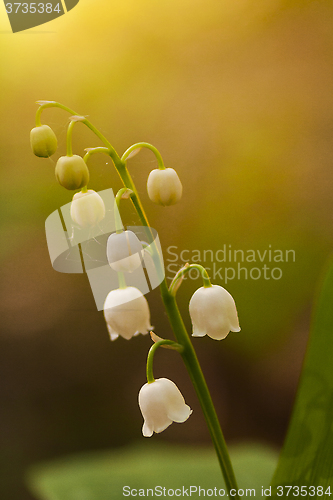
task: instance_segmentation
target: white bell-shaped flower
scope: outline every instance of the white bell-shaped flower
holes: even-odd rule
[[[146,383],[140,390],[138,399],[140,407],[144,420],[142,432],[145,437],[151,437],[154,431],[156,434],[161,432],[174,422],[182,423],[186,421],[192,412],[191,408],[187,405],[181,393],[175,384],[171,380],[164,378],[160,378],[151,383]]]
[[[99,223],[105,216],[105,207],[104,202],[100,195],[93,190],[89,190],[86,192],[81,191],[75,194],[72,201],[70,209],[70,214],[73,221],[74,222],[83,228],[91,227]]]
[[[189,303],[189,310],[193,327],[193,336],[201,337],[207,335],[216,340],[224,339],[230,331],[236,332],[240,331],[238,317],[235,303],[233,298],[227,290],[220,286],[216,285],[209,287],[202,287],[195,291]]]
[[[118,272],[132,272],[142,265],[143,253],[143,248],[142,244],[136,235],[131,231],[124,231],[120,233],[114,233],[109,236],[107,243],[107,257],[111,268]]]
[[[107,296],[104,305],[104,314],[111,340],[115,340],[119,335],[128,340],[139,333],[146,334],[153,328],[150,324],[150,313],[148,303],[141,291],[134,287],[126,287],[110,291]]]
[[[182,184],[175,170],[171,168],[167,168],[163,169],[155,169],[150,172],[147,182],[147,189],[149,197],[154,203],[166,206],[176,204],[181,199],[182,193]]]

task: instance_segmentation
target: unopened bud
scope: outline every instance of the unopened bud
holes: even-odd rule
[[[70,212],[72,220],[77,224],[83,228],[91,227],[97,224],[104,218],[105,214],[105,207],[104,202],[100,195],[93,190],[89,190],[86,192],[81,192],[74,194],[73,200],[71,204]]]
[[[47,125],[42,125],[36,127],[31,130],[30,135],[30,141],[33,153],[37,156],[47,158],[54,154],[57,148],[57,139],[55,134],[51,128]]]
[[[82,157],[76,155],[71,156],[64,156],[59,158],[56,165],[55,172],[56,177],[58,181],[61,185],[67,189],[72,190],[80,189],[88,184],[89,180],[89,172],[86,164]]]
[[[150,172],[147,182],[147,189],[149,197],[154,203],[166,206],[176,204],[180,199],[182,195],[182,184],[175,170],[171,168],[164,169],[155,169]]]

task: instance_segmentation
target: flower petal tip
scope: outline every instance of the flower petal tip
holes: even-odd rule
[[[192,334],[193,337],[204,337],[206,334],[206,332],[204,332],[194,331]]]
[[[142,433],[144,437],[152,437],[154,431],[149,426],[145,420],[144,423],[142,427]]]

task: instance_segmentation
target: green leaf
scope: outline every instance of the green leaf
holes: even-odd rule
[[[313,319],[308,347],[295,404],[287,436],[273,481],[273,486],[283,485],[312,486],[322,486],[326,490],[333,478],[333,425],[332,421],[333,413],[333,265],[331,261],[318,298]],[[316,491],[319,499],[322,495]],[[311,494],[308,498],[317,498]]]
[[[185,488],[195,487],[215,490],[225,488],[214,449],[161,445],[150,441],[139,445],[108,452],[69,457],[52,463],[35,466],[28,475],[28,482],[31,490],[40,500],[110,500],[123,498],[123,487],[127,485],[130,489],[140,490],[144,490],[146,496],[152,496],[151,492],[147,495],[146,489],[158,487],[175,490]],[[240,488],[255,489],[258,497],[262,486],[267,487],[277,464],[277,453],[268,448],[258,445],[245,445],[233,449],[232,457]],[[191,499],[197,499],[203,496],[192,490]]]

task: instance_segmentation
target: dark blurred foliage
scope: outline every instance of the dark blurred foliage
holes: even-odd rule
[[[145,191],[146,177],[157,164],[151,153],[145,150],[128,163],[153,227],[158,231],[167,260],[169,245],[182,249],[219,250],[226,244],[235,249],[295,249],[296,261],[280,264],[284,276],[279,280],[231,280],[226,286],[236,299],[242,331],[219,343],[207,338],[194,340],[228,442],[252,439],[281,445],[288,421],[307,340],[311,306],[320,272],[332,246],[332,130],[333,126],[332,103],[332,3],[327,1],[247,0],[236,2],[209,0],[131,1],[80,2],[69,14],[37,29],[12,35],[4,17],[1,21],[1,190],[1,289],[0,384],[1,498],[27,500],[31,498],[23,486],[23,473],[31,463],[73,452],[116,447],[140,439],[142,420],[137,404],[137,394],[145,379],[145,358],[151,342],[147,336],[110,343],[101,312],[97,312],[86,276],[58,274],[51,267],[44,234],[44,222],[48,215],[71,199],[71,193],[58,186],[53,174],[56,158],[65,152],[67,115],[59,110],[46,110],[42,119],[56,131],[60,146],[54,158],[43,160],[33,157],[29,145],[29,131],[34,125],[35,101],[41,99],[57,100],[92,119],[120,153],[133,143],[144,140],[159,148],[167,165],[175,168],[183,182],[185,196],[177,206],[166,208],[151,205]],[[156,356],[156,376],[167,376],[177,383],[194,412],[186,425],[175,425],[155,439],[187,443],[209,443],[209,437],[197,400],[180,358],[173,352],[161,350]],[[122,187],[106,158],[95,156],[91,159],[91,189]],[[171,338],[171,333],[156,289],[148,297],[156,334]],[[83,149],[101,144],[79,123],[74,132],[74,153],[83,154]],[[200,282],[186,280],[179,293],[179,303],[188,327],[187,302]],[[123,219],[128,226],[138,222],[131,207],[124,205]]]

